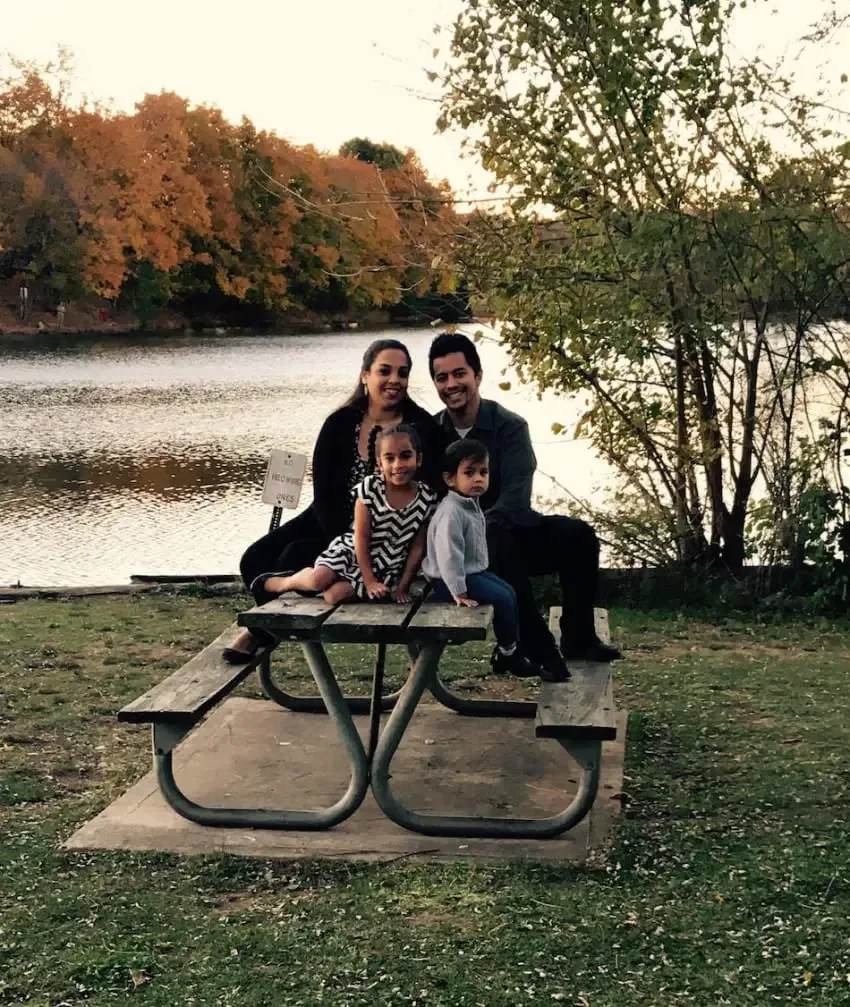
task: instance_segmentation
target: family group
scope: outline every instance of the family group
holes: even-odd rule
[[[460,333],[443,333],[433,340],[429,350],[430,374],[444,409],[433,417],[407,395],[412,359],[403,343],[390,339],[375,340],[366,351],[356,388],[346,403],[327,418],[317,438],[312,465],[314,499],[305,511],[251,545],[241,559],[241,577],[259,605],[286,591],[321,593],[330,604],[349,600],[406,601],[413,578],[421,571],[438,599],[466,606],[493,605],[496,642],[491,661],[494,672],[554,681],[569,679],[568,660],[611,661],[621,655],[596,637],[593,614],[599,568],[599,543],[591,525],[577,518],[536,513],[530,502],[536,461],[526,420],[480,395],[482,365],[474,342]],[[558,647],[534,598],[531,577],[556,573],[562,596],[561,643]],[[247,662],[264,639],[259,631],[245,631],[224,654],[231,663]]]

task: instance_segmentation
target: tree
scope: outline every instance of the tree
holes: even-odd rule
[[[345,142],[341,146],[339,150],[339,156],[343,158],[353,158],[376,165],[380,170],[391,170],[400,168],[404,164],[405,158],[404,153],[391,144],[383,144],[375,143],[365,138],[358,137]]]
[[[443,83],[442,127],[473,128],[480,160],[513,193],[500,217],[477,217],[459,257],[476,293],[498,305],[505,319],[502,335],[522,373],[543,387],[588,397],[579,431],[621,472],[636,555],[652,540],[657,556],[700,563],[721,561],[735,571],[745,561],[747,516],[756,480],[769,475],[771,447],[777,439],[792,448],[800,431],[803,387],[825,375],[847,371],[831,319],[849,310],[848,151],[817,98],[797,94],[781,72],[757,60],[733,59],[728,41],[737,1],[612,0],[469,0],[455,22]]]
[[[0,64],[0,278],[25,272],[56,299],[95,294],[129,305],[146,324],[170,300],[202,316],[237,313],[253,322],[273,320],[275,313],[292,310],[337,311],[393,305],[403,293],[435,286],[445,290],[453,282],[450,253],[451,210],[446,186],[431,184],[414,153],[366,140],[349,141],[340,157],[293,145],[272,133],[256,130],[248,119],[231,125],[217,108],[192,107],[180,96],[168,92],[146,96],[128,116],[88,102],[76,108],[67,102],[69,61],[61,49],[57,61],[43,66],[11,60],[7,72]]]

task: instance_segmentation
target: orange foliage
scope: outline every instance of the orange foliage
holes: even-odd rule
[[[234,126],[216,108],[190,107],[186,100],[170,92],[146,96],[130,115],[89,108],[70,109],[33,67],[23,66],[14,77],[0,79],[0,255],[20,240],[37,209],[50,235],[72,233],[81,288],[115,299],[138,262],[148,264],[195,293],[216,288],[224,295],[275,310],[306,304],[316,291],[328,291],[367,306],[398,303],[404,290],[450,289],[451,243],[456,224],[447,185],[430,183],[416,155],[409,150],[401,167],[383,170],[354,157],[325,155],[310,147],[296,147],[272,133],[255,130],[247,119]],[[58,267],[45,260],[45,274]]]

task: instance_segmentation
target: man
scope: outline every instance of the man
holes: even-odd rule
[[[480,502],[487,519],[487,535],[491,570],[513,585],[519,603],[521,644],[526,656],[561,678],[565,659],[610,661],[622,656],[618,650],[599,641],[594,628],[593,607],[598,582],[599,544],[592,526],[581,520],[560,515],[542,516],[531,508],[532,483],[536,462],[526,421],[493,401],[480,398],[482,374],[480,359],[474,343],[464,335],[445,333],[434,339],[429,351],[430,373],[445,409],[436,415],[450,442],[468,436],[486,445],[490,460],[490,486]],[[530,576],[557,572],[563,599],[560,653],[533,596]]]

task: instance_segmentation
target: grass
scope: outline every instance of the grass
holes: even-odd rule
[[[113,713],[215,637],[240,604],[238,599],[165,595],[22,603],[0,608],[0,1004],[27,1007],[136,1003],[142,1005],[470,1005],[565,1004],[583,1007],[650,1005],[850,1004],[850,854],[848,818],[850,669],[847,626],[809,622],[707,625],[691,618],[613,611],[614,636],[629,652],[616,674],[617,701],[631,710],[626,760],[626,812],[611,847],[582,866],[361,865],[131,854],[62,854],[57,847],[79,824],[103,808],[149,767],[148,732],[117,724]],[[369,676],[362,654],[346,654],[350,680]],[[301,659],[293,656],[289,679],[308,679]],[[487,670],[483,647],[471,669],[475,680]]]

